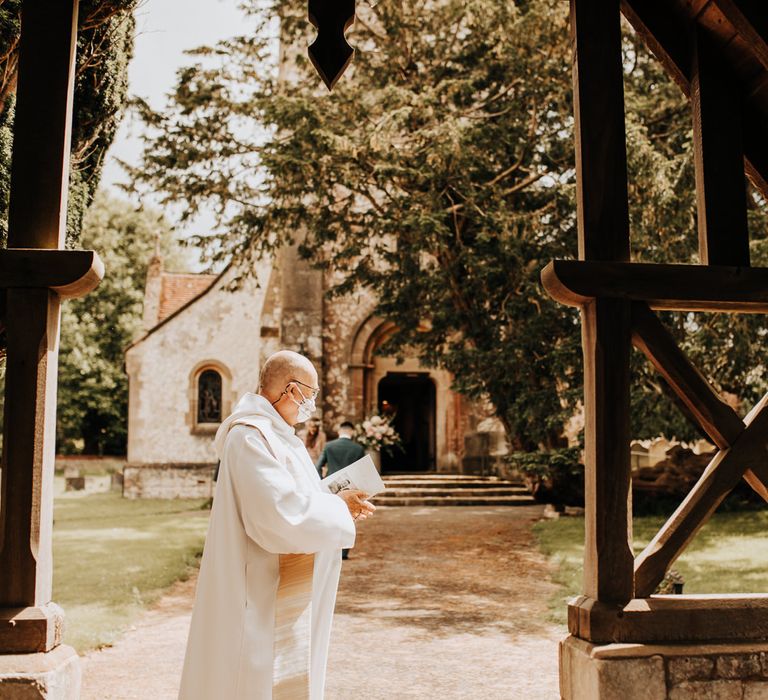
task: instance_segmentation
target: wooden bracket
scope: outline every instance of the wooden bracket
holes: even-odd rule
[[[727,495],[750,468],[764,464],[768,455],[768,395],[767,393],[744,420],[745,428],[730,448],[719,451],[707,467],[693,488],[646,548],[635,560],[635,595],[639,597],[651,595],[671,565]]]
[[[651,308],[666,310],[711,311],[751,313],[768,313],[768,268],[759,268],[671,264],[634,263],[570,260],[556,260],[549,263],[541,272],[542,284],[551,297],[564,304],[580,307],[596,297],[615,298],[646,302]]]
[[[61,643],[64,615],[63,610],[54,603],[41,606],[14,608],[0,608],[0,648],[4,654],[11,653],[15,654],[48,652]]]
[[[34,249],[11,248],[0,250],[0,288],[48,288],[55,292],[63,299],[83,296],[97,287],[104,275],[104,265],[97,253],[93,251],[78,251],[51,249]]]
[[[308,5],[309,20],[318,30],[316,40],[308,47],[308,55],[313,65],[330,91],[344,72],[352,59],[354,51],[345,39],[345,33],[355,20],[355,0],[335,0],[331,3],[326,0],[309,0]]]
[[[768,638],[768,595],[668,595],[634,599],[625,605],[611,605],[583,596],[571,600],[568,609],[568,626],[571,634],[594,643],[648,643],[732,641],[761,640]]]

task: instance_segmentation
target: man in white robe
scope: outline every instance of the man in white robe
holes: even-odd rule
[[[299,354],[283,350],[269,358],[262,369],[259,394],[245,394],[217,432],[215,444],[221,463],[208,533],[202,559],[179,696],[180,700],[221,700],[322,699],[331,626],[341,564],[341,549],[354,546],[355,520],[367,517],[374,509],[361,492],[326,493],[313,463],[292,425],[307,419],[314,409],[318,378],[312,363]]]

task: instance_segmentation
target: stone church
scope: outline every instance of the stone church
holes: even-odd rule
[[[329,273],[312,268],[293,248],[285,248],[271,261],[263,262],[240,287],[233,289],[234,270],[230,267],[218,275],[178,273],[163,270],[163,259],[156,254],[149,263],[144,304],[143,332],[125,352],[129,384],[128,464],[125,470],[125,495],[171,497],[209,494],[216,461],[212,439],[219,424],[243,393],[256,390],[261,363],[273,352],[284,347],[308,355],[319,369],[321,392],[318,404],[324,430],[330,439],[343,419],[358,421],[385,408],[395,413],[395,426],[403,440],[404,452],[382,457],[383,473],[430,471],[488,473],[505,446],[499,423],[480,407],[451,390],[452,377],[447,371],[423,366],[413,357],[401,363],[377,352],[394,327],[374,314],[374,298],[369,292],[339,300],[328,301],[323,291],[330,285]]]

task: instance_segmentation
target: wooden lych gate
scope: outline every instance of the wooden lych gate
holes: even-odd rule
[[[61,644],[63,613],[51,600],[52,564],[53,484],[58,341],[61,299],[84,295],[96,287],[105,269],[94,251],[64,251],[77,22],[77,0],[24,2],[14,133],[9,220],[8,249],[0,251],[0,297],[7,340],[6,379],[0,509],[0,697],[79,697],[79,668],[74,650]]]
[[[768,641],[768,595],[652,596],[670,566],[742,477],[768,500],[768,395],[743,420],[727,405],[676,344],[654,311],[659,310],[768,313],[768,269],[750,267],[745,170],[762,196],[768,199],[768,6],[758,0],[571,0],[577,179],[579,260],[551,262],[542,272],[542,282],[552,298],[581,309],[585,391],[586,541],[583,594],[569,604],[569,633],[592,644],[627,643],[643,644]],[[689,98],[692,109],[700,265],[630,263],[630,251],[620,12],[626,17]],[[630,462],[630,354],[632,345],[645,354],[720,450],[691,491],[639,557],[633,555]],[[560,663],[563,696],[587,697],[578,682],[568,678],[570,658],[567,648]],[[596,680],[589,692],[601,697],[612,697]]]
[[[582,309],[585,374],[586,444],[586,546],[583,595],[569,606],[569,629],[574,637],[591,644],[743,641],[748,645],[768,641],[768,596],[652,596],[657,583],[729,491],[744,477],[761,495],[768,496],[768,396],[742,421],[681,352],[653,311],[663,309],[761,313],[768,312],[768,269],[750,268],[744,172],[768,199],[768,11],[760,0],[571,0],[574,51],[579,261],[553,261],[541,274],[552,297]],[[79,679],[74,651],[60,645],[62,612],[51,601],[51,548],[56,368],[60,300],[93,290],[104,271],[95,252],[63,250],[78,0],[41,1],[24,3],[9,221],[9,249],[0,251],[0,308],[4,308],[8,348],[0,526],[0,677],[28,678],[44,697],[77,698]],[[620,12],[626,16],[691,100],[693,114],[700,266],[630,263]],[[635,559],[632,551],[629,402],[629,359],[632,344],[645,353],[721,450],[688,496],[643,553]],[[326,84],[332,86],[352,54],[343,47],[343,29],[334,33],[325,57],[312,57]],[[312,0],[313,22],[347,24],[354,6],[347,0],[327,15],[328,5]],[[565,682],[565,697],[614,697],[596,684]],[[631,697],[632,688],[624,684],[621,697]]]

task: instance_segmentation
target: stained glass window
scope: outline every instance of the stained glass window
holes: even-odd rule
[[[217,423],[221,422],[222,416],[222,379],[220,374],[214,370],[204,370],[199,376],[198,383],[197,423]]]

